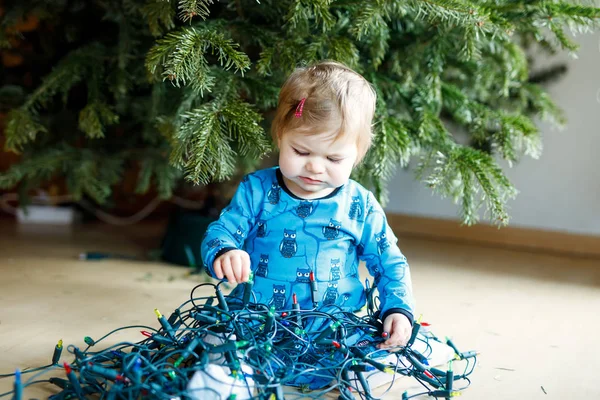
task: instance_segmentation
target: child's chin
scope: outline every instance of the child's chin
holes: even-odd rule
[[[329,189],[319,189],[321,190],[311,192],[310,195],[311,197],[315,198],[319,198],[324,197],[331,193],[331,190]]]

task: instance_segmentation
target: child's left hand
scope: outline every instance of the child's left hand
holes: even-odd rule
[[[384,342],[379,344],[378,348],[382,349],[387,348],[401,346],[405,345],[408,341],[412,332],[412,326],[407,316],[400,313],[394,313],[387,316],[383,324],[383,331],[388,333],[388,339]]]

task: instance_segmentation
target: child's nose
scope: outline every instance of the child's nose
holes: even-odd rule
[[[306,167],[309,172],[317,174],[325,172],[324,171],[324,166],[320,162],[313,160],[309,160],[307,163]]]

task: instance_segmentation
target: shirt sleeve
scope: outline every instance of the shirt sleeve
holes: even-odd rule
[[[213,266],[215,258],[230,250],[243,248],[246,239],[253,226],[254,216],[254,211],[252,205],[252,189],[247,175],[240,184],[229,205],[223,209],[218,219],[209,225],[202,241],[201,246],[201,255],[204,266],[209,274],[214,277],[215,276]]]
[[[381,319],[384,320],[390,313],[401,313],[407,316],[411,322],[413,321],[414,303],[410,270],[406,258],[402,253],[397,244],[397,239],[388,224],[384,211],[373,195],[369,193],[367,202],[365,223],[362,234],[361,242],[358,253],[359,259],[365,261],[368,271],[373,277],[379,293]]]

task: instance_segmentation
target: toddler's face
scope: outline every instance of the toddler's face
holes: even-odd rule
[[[357,157],[357,146],[355,141],[340,139],[335,141],[331,134],[326,132],[321,134],[309,135],[288,132],[278,139],[278,146],[280,150],[279,159],[279,166],[288,189],[297,196],[306,199],[311,199],[323,197],[329,194],[336,188],[346,183],[350,176]]]

